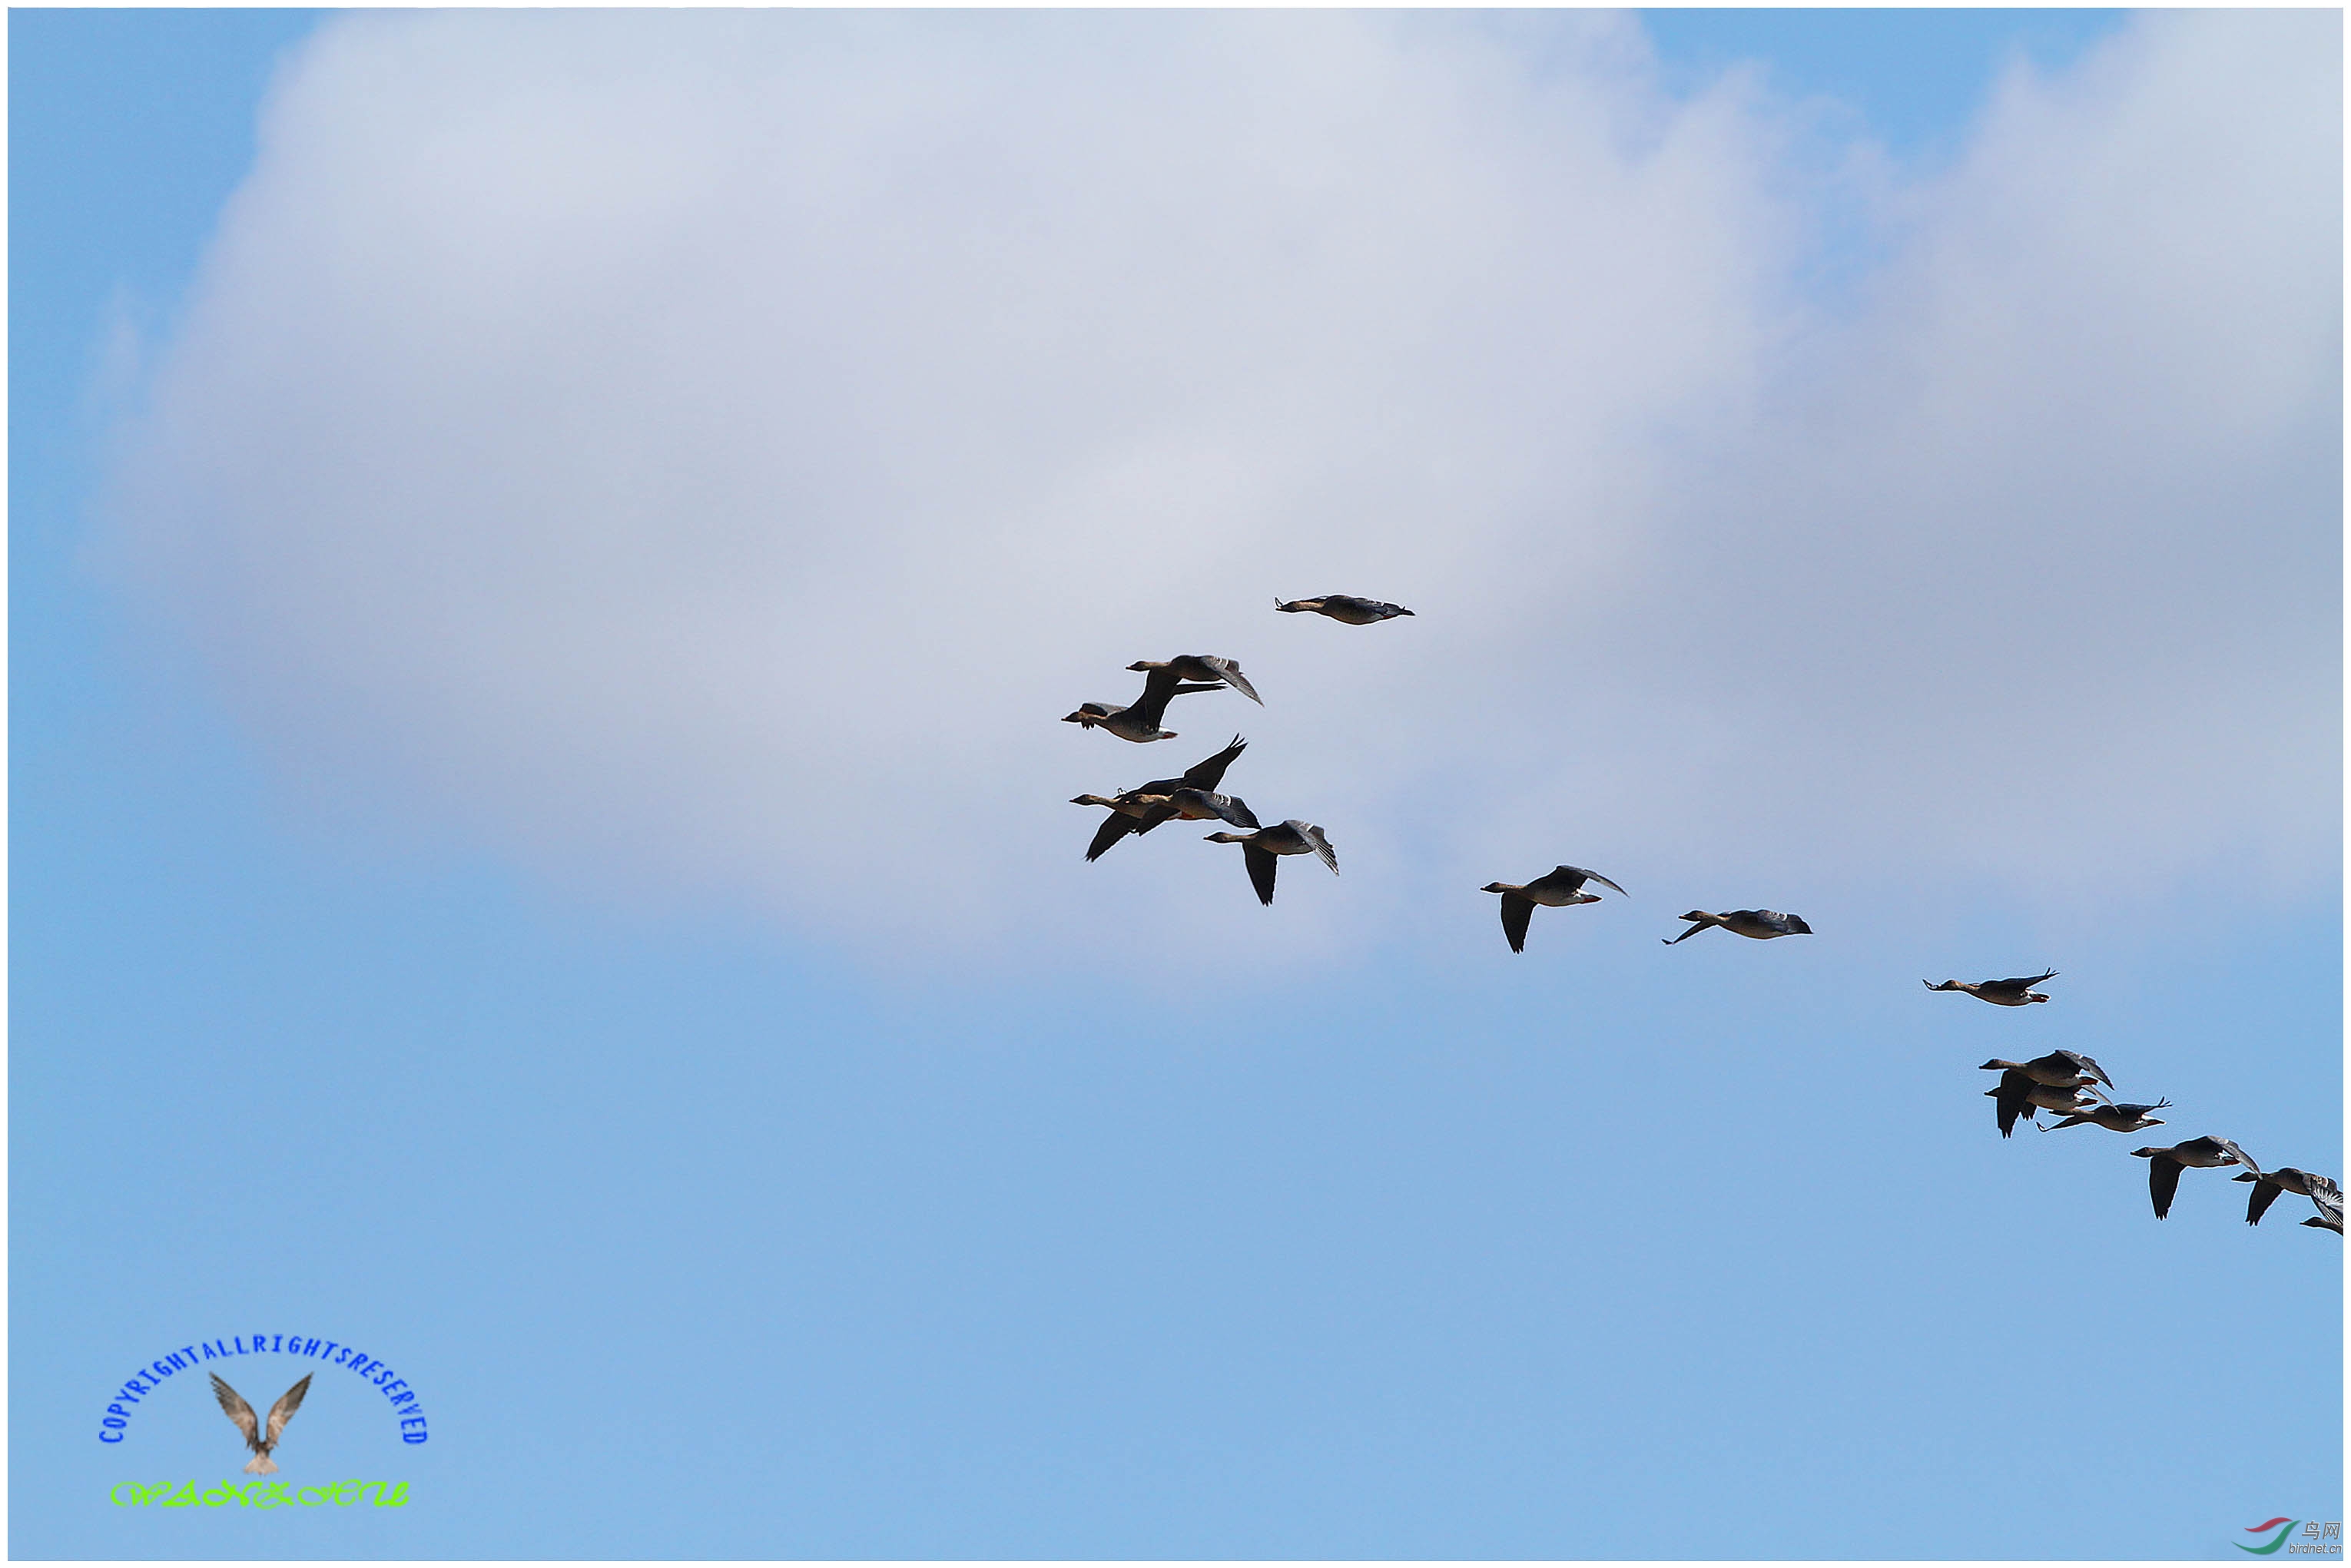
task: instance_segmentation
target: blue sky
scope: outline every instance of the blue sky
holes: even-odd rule
[[[2341,1515],[2341,1258],[2290,1198],[2252,1231],[2222,1173],[2193,1172],[2158,1226],[2131,1135],[1995,1134],[1979,1061],[2072,1045],[2173,1112],[2157,1140],[2220,1132],[2268,1162],[2341,1172],[2339,151],[2339,51],[2338,20],[2003,12],[1167,24],[391,16],[331,25],[303,13],[15,12],[11,17],[12,1553],[30,1557],[2223,1557],[2246,1524]],[[192,1377],[163,1386],[115,1449],[93,1433],[121,1379],[167,1350],[258,1326],[358,1343],[420,1390],[433,1441],[404,1448],[376,1395],[323,1374],[279,1455],[288,1479],[407,1479],[400,1511],[116,1509],[116,1482],[233,1477],[235,1437]],[[1074,795],[1196,761],[1238,727],[1254,742],[1227,786],[1330,827],[1344,875],[1290,865],[1265,912],[1232,856],[1167,829],[1086,866]],[[1146,753],[1050,720],[1194,642],[1240,658],[1269,699],[1186,698],[1182,738]],[[1566,861],[1604,870],[1635,896],[1538,917],[1514,957],[1477,886]],[[1796,909],[1817,937],[1658,946],[1683,908]],[[1360,631],[1264,612],[1263,598],[1332,591],[1402,599],[1418,618]],[[2048,967],[2054,1001],[2012,1013],[1916,987]],[[259,1403],[304,1368],[249,1356],[231,1379]]]

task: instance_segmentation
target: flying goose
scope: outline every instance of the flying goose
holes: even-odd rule
[[[1091,862],[1127,835],[1144,833],[1178,813],[1165,806],[1165,798],[1186,788],[1213,790],[1220,784],[1225,771],[1248,743],[1238,735],[1225,749],[1188,768],[1180,778],[1157,779],[1112,798],[1090,794],[1073,798],[1071,804],[1109,807],[1111,813],[1102,823],[1084,858]]]
[[[2069,1114],[2082,1114],[2097,1103],[2072,1085],[2053,1085],[2039,1082],[2022,1071],[2004,1071],[1998,1086],[1984,1092],[1995,1100],[1998,1123],[2002,1137],[2010,1136],[2020,1113],[2027,1119],[2034,1119],[2036,1109],[2047,1109]]]
[[[1262,904],[1269,905],[1273,902],[1279,856],[1313,852],[1336,874],[1338,870],[1334,853],[1322,828],[1295,818],[1246,835],[1222,831],[1207,835],[1204,841],[1243,844],[1248,872]]]
[[[1144,743],[1175,737],[1177,733],[1159,728],[1166,706],[1173,696],[1222,689],[1222,682],[1188,684],[1165,666],[1149,672],[1143,694],[1134,705],[1125,707],[1089,701],[1063,719],[1087,728],[1101,727],[1124,740]]]
[[[2342,1190],[2335,1183],[2322,1176],[2308,1176],[2308,1193],[2318,1211],[2317,1217],[2303,1219],[2302,1224],[2306,1227],[2331,1229],[2339,1236],[2344,1235],[2344,1209]]]
[[[2265,1172],[2251,1168],[2234,1178],[2237,1182],[2254,1184],[2254,1191],[2250,1195],[2246,1220],[2249,1225],[2257,1225],[2280,1193],[2291,1192],[2317,1198],[2317,1189],[2334,1189],[2339,1208],[2339,1189],[2330,1178],[2289,1167]],[[2325,1205],[2322,1200],[2319,1205],[2321,1213],[2325,1213]]]
[[[1131,671],[1143,672],[1155,678],[1165,672],[1172,678],[1203,684],[1200,689],[1211,689],[1217,682],[1228,686],[1263,706],[1261,698],[1233,660],[1213,655],[1185,654],[1167,661],[1138,661],[1127,666]]]
[[[1962,991],[1991,1004],[2012,1007],[2050,1000],[2047,994],[2032,991],[2031,988],[2054,977],[2055,970],[2039,976],[1970,983],[1949,979],[1938,985],[1921,982],[1931,991]]]
[[[1166,797],[1166,805],[1176,817],[1187,821],[1222,821],[1234,826],[1255,831],[1262,826],[1244,800],[1236,796],[1196,788],[1176,789]]]
[[[2043,1131],[2058,1130],[2078,1124],[2094,1124],[2118,1133],[2127,1133],[2163,1124],[2163,1119],[2150,1116],[2147,1113],[2170,1106],[2167,1097],[2152,1104],[2118,1103],[2102,1099],[2102,1103],[2078,1110]]]
[[[2095,1081],[2113,1088],[2112,1081],[2095,1060],[2073,1051],[2061,1049],[2022,1063],[1996,1058],[1982,1064],[1980,1069],[2020,1071],[2037,1082],[2061,1087],[2079,1085]]]
[[[1502,894],[1499,915],[1512,952],[1522,952],[1534,906],[1562,907],[1600,901],[1597,895],[1580,892],[1587,881],[1596,882],[1629,897],[1620,886],[1596,872],[1562,864],[1526,884],[1489,883],[1480,891]]]
[[[246,1473],[270,1474],[279,1469],[269,1456],[279,1441],[282,1431],[305,1397],[311,1375],[307,1375],[277,1400],[269,1411],[265,1431],[249,1404],[217,1375],[211,1375],[211,1386],[222,1409],[243,1433],[246,1448],[256,1456],[244,1466]]]
[[[2237,1165],[2258,1169],[2232,1141],[2206,1134],[2168,1148],[2147,1147],[2132,1151],[2133,1156],[2150,1159],[2149,1186],[2156,1218],[2160,1220],[2167,1217],[2178,1187],[2181,1170],[2187,1166],[2209,1168]]]
[[[1680,918],[1696,923],[1677,937],[1660,940],[1672,946],[1710,926],[1718,926],[1739,935],[1757,939],[1769,939],[1787,935],[1812,934],[1812,928],[1801,917],[1771,910],[1740,910],[1719,914],[1691,910]]]
[[[1351,625],[1369,624],[1401,616],[1412,616],[1415,612],[1399,605],[1351,595],[1337,594],[1285,602],[1276,600],[1277,611],[1286,612],[1314,612]]]

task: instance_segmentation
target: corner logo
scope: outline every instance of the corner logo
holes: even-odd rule
[[[298,1335],[254,1334],[200,1342],[168,1352],[126,1379],[100,1418],[99,1440],[110,1446],[126,1442],[132,1416],[180,1375],[204,1364],[249,1355],[296,1356],[343,1367],[367,1382],[388,1400],[402,1444],[417,1446],[429,1440],[428,1423],[415,1391],[385,1364],[346,1344]],[[373,1486],[379,1505],[402,1506],[406,1502],[407,1484],[350,1480],[302,1488],[290,1496],[277,1480],[256,1480],[239,1487],[225,1480],[218,1489],[199,1495],[193,1481],[147,1486],[126,1482],[114,1488],[113,1500],[120,1505],[241,1505],[264,1508],[284,1505],[349,1504]],[[309,1395],[315,1372],[305,1372],[275,1400],[265,1420],[226,1379],[207,1366],[210,1396],[237,1429],[251,1458],[243,1467],[248,1475],[267,1477],[280,1470],[271,1455],[279,1448],[288,1424]],[[284,1374],[262,1367],[238,1380],[272,1387]],[[316,1463],[305,1454],[303,1469]]]
[[[2241,1552],[2260,1555],[2277,1554],[2283,1550],[2289,1554],[2341,1556],[2341,1521],[2294,1521],[2280,1515],[2253,1526],[2244,1527],[2242,1533],[2267,1538],[2262,1544],[2233,1542]],[[2297,1522],[2301,1525],[2300,1538],[2288,1544],[2288,1537],[2294,1534]]]

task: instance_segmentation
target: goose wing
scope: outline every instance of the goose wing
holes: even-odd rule
[[[2341,1229],[2344,1213],[2343,1194],[2337,1184],[2329,1178],[2314,1175],[2306,1175],[2306,1186],[2321,1218],[2326,1220],[2335,1228]]]
[[[1212,791],[1217,789],[1228,768],[1246,747],[1247,741],[1237,735],[1228,747],[1187,769],[1182,777],[1182,785]]]
[[[286,1425],[303,1402],[312,1375],[307,1375],[287,1390],[271,1407],[266,1423],[266,1442],[271,1448],[276,1446]]]
[[[2003,1071],[1998,1088],[1991,1092],[1995,1100],[2000,1132],[2004,1138],[2011,1136],[2017,1119],[2029,1104],[2029,1095],[2033,1084],[2028,1074],[2015,1070]]]
[[[1314,853],[1337,875],[1338,870],[1334,851],[1321,827],[1296,820],[1290,820],[1286,825],[1295,830],[1311,846]]]
[[[2108,1086],[2113,1087],[2111,1079],[2094,1059],[2069,1050],[2060,1049],[2052,1053],[2074,1064],[2079,1070]],[[2033,982],[2020,981],[2016,984],[2028,985]]]
[[[2275,1184],[2248,1176],[2240,1176],[2239,1180],[2252,1180],[2254,1188],[2250,1196],[2246,1221],[2250,1225],[2258,1225],[2262,1218],[2283,1189]]]
[[[1991,983],[2003,989],[2011,989],[2020,993],[2053,977],[2057,972],[2053,970],[2033,977],[2007,978]]]
[[[1273,901],[1279,861],[1278,857],[1253,842],[1243,844],[1246,863],[1249,878],[1263,905],[1270,906]]]
[[[2258,1177],[2262,1174],[2262,1169],[2241,1147],[2226,1138],[2213,1136],[2209,1141],[2231,1157],[2237,1164]]]
[[[1128,834],[1143,831],[1139,820],[1120,811],[1110,811],[1093,837],[1084,857],[1089,862],[1095,861]]]
[[[2179,1186],[2182,1166],[2167,1154],[2159,1152],[2150,1156],[2149,1186],[2155,1215],[2159,1220],[2167,1218]]]
[[[1212,655],[1196,655],[1197,662],[1214,672],[1217,677],[1233,689],[1262,706],[1262,699],[1233,660]]]
[[[1152,728],[1159,727],[1167,705],[1182,683],[1174,669],[1164,666],[1148,670],[1143,694],[1128,711]]]
[[[1238,796],[1212,794],[1212,803],[1218,805],[1220,819],[1236,826],[1253,831],[1261,829],[1261,824],[1243,800]]]
[[[210,1380],[212,1388],[219,1406],[242,1433],[248,1449],[257,1454],[263,1451],[257,1419],[250,1405],[217,1375],[212,1375]]]
[[[1555,869],[1553,876],[1568,876],[1573,879],[1566,890],[1572,892],[1578,891],[1585,881],[1596,882],[1610,888],[1626,898],[1631,895],[1610,879],[1591,870],[1571,866],[1562,866]]]
[[[1500,916],[1506,936],[1513,952],[1522,952],[1535,904],[1515,894],[1505,893],[1501,897]]]

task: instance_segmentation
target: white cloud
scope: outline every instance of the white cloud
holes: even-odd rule
[[[1237,920],[1276,958],[1418,922],[1431,894],[1576,859],[1666,899],[1802,904],[1800,888],[1954,874],[2159,887],[2186,869],[2265,866],[2287,885],[2334,848],[2339,747],[2339,21],[2321,13],[2153,14],[2061,80],[2011,77],[1955,170],[1871,198],[1897,244],[1853,301],[1808,305],[1793,287],[1831,193],[1790,172],[1797,120],[1737,78],[1687,104],[1663,97],[1628,20],[1323,14],[507,13],[359,15],[332,23],[282,83],[124,465],[116,538],[137,579],[204,649],[290,774],[419,803],[564,880],[747,894],[811,934],[989,952],[1011,931],[1086,959],[1100,930]],[[1094,816],[1063,801],[1185,767],[1241,729],[1256,743],[1228,781],[1263,812],[1323,822],[1348,877],[1291,863],[1273,916],[1249,902],[1238,856],[1176,827],[1081,865]],[[1130,660],[1196,651],[1238,657],[1269,700],[1183,698],[1176,741],[1139,747],[1054,721],[1081,699],[1127,700]],[[1361,630],[1270,612],[1270,599],[1333,591],[1401,599],[1419,619]]]

